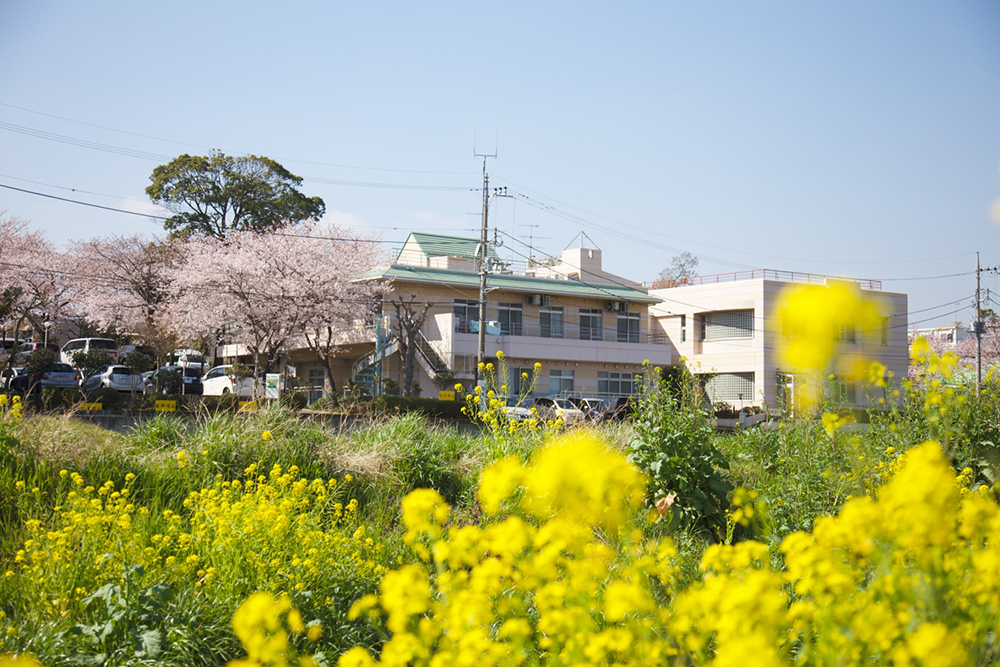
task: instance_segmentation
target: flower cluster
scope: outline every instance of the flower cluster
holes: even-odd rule
[[[644,492],[641,476],[587,434],[560,438],[525,467],[513,459],[502,460],[483,473],[478,495],[490,524],[446,527],[447,507],[433,491],[422,491],[407,513],[408,542],[425,546],[417,551],[420,561],[385,575],[378,596],[365,596],[352,608],[352,615],[382,621],[392,636],[383,646],[377,664],[713,664],[745,664],[749,656],[759,665],[895,664],[963,665],[990,662],[1000,614],[1000,507],[991,491],[969,492],[969,472],[955,475],[937,442],[927,442],[897,459],[894,476],[875,496],[850,499],[838,515],[818,519],[812,532],[791,533],[775,547],[752,541],[709,546],[700,561],[701,578],[676,591],[674,544],[626,528]],[[340,657],[341,667],[376,664],[376,658],[358,646]],[[751,492],[743,492],[742,518],[751,519],[755,500]]]
[[[337,479],[303,479],[295,467],[285,470],[278,464],[262,475],[253,464],[245,470],[245,479],[229,481],[217,478],[212,485],[189,494],[178,511],[153,512],[133,501],[134,475],[128,475],[122,489],[109,480],[99,487],[89,486],[81,475],[62,470],[62,497],[50,522],[32,519],[24,524],[27,539],[14,556],[14,567],[6,572],[7,585],[18,591],[26,618],[63,618],[67,629],[84,615],[84,598],[108,583],[120,584],[123,570],[140,565],[145,585],[163,582],[175,590],[189,590],[222,607],[260,590],[283,592],[308,600],[308,613],[346,621],[347,608],[354,596],[373,589],[386,570],[381,546],[369,537],[356,519],[357,501],[341,503]],[[39,489],[28,490],[23,483],[17,486],[27,506]]]

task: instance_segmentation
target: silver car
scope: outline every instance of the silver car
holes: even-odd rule
[[[142,390],[142,375],[135,373],[126,366],[116,365],[110,365],[83,380],[80,388],[85,392],[93,392],[103,388],[109,388],[124,392],[132,392]]]
[[[66,388],[78,388],[80,377],[79,373],[68,364],[59,362],[53,365],[52,369],[42,375],[40,383],[41,387]]]

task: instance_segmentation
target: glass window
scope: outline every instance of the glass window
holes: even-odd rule
[[[544,306],[540,309],[539,314],[540,336],[551,338],[563,338],[563,307]]]
[[[501,335],[506,335],[521,336],[523,332],[522,328],[523,320],[523,306],[519,303],[500,302],[498,305],[498,319],[500,323],[501,331]]]
[[[618,315],[617,330],[617,342],[630,343],[639,343],[639,313],[623,313]]]
[[[466,299],[455,299],[454,304],[454,320],[456,333],[472,333],[471,322],[479,320],[478,301]]]
[[[574,370],[551,369],[549,375],[550,385],[549,389],[551,394],[573,393],[573,388]]]
[[[837,340],[842,342],[855,343],[856,341],[855,327],[853,322],[840,322],[838,326]]]
[[[889,317],[882,317],[881,319],[880,340],[880,344],[884,346],[888,344],[888,327]]]
[[[580,340],[590,340],[601,341],[603,338],[603,333],[602,312],[597,309],[590,309],[580,308]]]
[[[686,342],[686,315],[682,314],[680,317],[680,339],[681,343]]]
[[[741,402],[751,402],[755,401],[754,388],[754,372],[738,372],[736,373],[721,373],[708,376],[705,386],[706,392],[713,402],[723,401],[737,405]]]
[[[743,310],[738,310],[707,312],[702,314],[702,340],[709,341],[713,340],[737,338],[752,338],[754,334],[754,312],[751,308]]]
[[[325,371],[322,369],[311,369],[309,372],[309,399],[310,403],[317,401],[323,397],[325,389]]]
[[[852,404],[856,404],[856,385],[855,380],[852,376],[844,375],[837,375],[830,381],[831,399],[834,403]]]
[[[606,395],[630,395],[635,392],[636,385],[636,373],[620,372],[598,371],[598,393]]]

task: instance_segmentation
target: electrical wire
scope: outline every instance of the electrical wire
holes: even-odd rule
[[[208,151],[214,150],[214,147],[159,137],[151,135],[133,132],[68,118],[6,103],[0,101],[0,106],[6,107],[46,117],[126,135],[180,145],[193,147]],[[281,161],[295,162],[340,168],[361,170],[444,175],[475,175],[477,172],[461,171],[446,171],[420,170],[374,167],[340,164],[291,158],[280,158],[274,158]],[[242,151],[236,153],[242,155],[250,155]]]
[[[651,230],[632,224],[590,212],[523,187],[501,177],[493,176],[498,180],[517,188],[555,202],[578,211],[592,217],[599,218],[611,223],[618,227],[623,226],[629,227],[645,234],[655,235],[689,244],[745,255],[750,255],[786,261],[802,261],[801,257],[792,258],[752,252],[744,249],[736,249],[708,244],[666,234],[657,230]],[[962,253],[954,255],[931,258],[899,260],[880,260],[867,262],[832,260],[808,260],[812,263],[872,265],[878,265],[935,261],[971,256],[976,253]],[[725,261],[707,257],[711,261],[725,264]],[[680,252],[677,248],[664,247],[672,252]],[[573,216],[570,221],[579,221],[579,217]],[[527,200],[527,195],[519,195]]]

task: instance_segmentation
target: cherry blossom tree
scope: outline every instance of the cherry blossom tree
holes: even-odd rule
[[[72,288],[75,270],[72,260],[64,253],[59,252],[40,232],[31,230],[27,222],[17,218],[0,217],[0,292],[6,316],[0,325],[13,331],[15,336],[28,327],[39,336],[45,336],[47,322],[56,322],[67,319],[72,313]]]
[[[166,314],[166,307],[171,297],[171,270],[177,264],[178,255],[174,243],[148,239],[137,235],[98,238],[74,243],[70,250],[80,274],[88,277],[79,281],[75,297],[77,307],[93,322],[103,328],[128,332],[152,347],[159,355],[168,352],[176,340]]]
[[[340,228],[305,222],[272,233],[231,232],[224,241],[211,237],[191,237],[177,248],[184,261],[170,272],[175,298],[167,309],[176,328],[208,338],[217,337],[244,346],[254,360],[256,376],[271,371],[290,340],[305,342],[330,372],[330,359],[349,338],[352,320],[361,318],[368,309],[372,296],[384,288],[380,285],[360,279],[379,257],[377,245]]]

